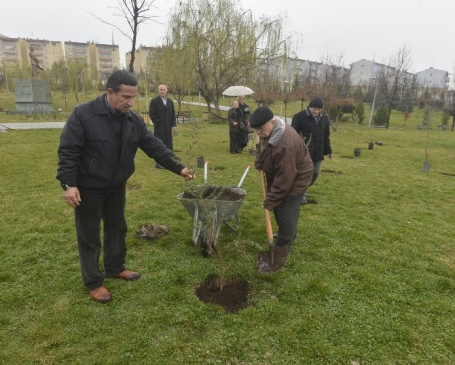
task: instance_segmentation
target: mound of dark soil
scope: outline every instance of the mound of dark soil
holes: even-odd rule
[[[219,277],[210,274],[200,286],[196,288],[196,294],[201,301],[205,303],[219,305],[229,312],[237,312],[238,310],[246,308],[249,305],[247,301],[250,287],[248,282],[245,280],[225,280],[225,281],[221,288]]]
[[[185,191],[183,194],[183,198],[188,199],[199,199],[210,200],[233,201],[237,201],[243,197],[243,196],[233,189],[229,187],[225,187],[213,185],[206,186],[197,186]]]

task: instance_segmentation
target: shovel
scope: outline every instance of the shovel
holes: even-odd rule
[[[270,216],[270,211],[264,207],[265,218],[266,224],[267,235],[269,246],[269,251],[262,251],[257,253],[257,262],[256,266],[258,271],[265,274],[270,274],[274,273],[283,267],[286,261],[287,257],[287,250],[286,246],[280,247],[279,246],[275,247],[273,241],[273,234]],[[261,169],[261,177],[263,194],[264,200],[267,194],[266,187],[264,171]]]

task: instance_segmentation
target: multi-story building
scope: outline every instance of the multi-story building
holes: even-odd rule
[[[446,71],[435,69],[431,66],[430,68],[416,73],[416,81],[419,85],[423,87],[434,88],[447,89],[450,81],[449,77],[449,73]]]
[[[88,66],[103,80],[107,79],[108,75],[116,69],[120,69],[120,56],[119,47],[115,45],[99,44],[91,42],[82,43],[69,41],[65,42],[33,39],[11,38],[0,34],[0,63],[10,64],[23,63],[30,64],[29,53],[29,48],[32,46],[41,66],[45,69],[50,69],[54,63],[70,58],[83,62]]]
[[[63,58],[63,48],[61,42],[53,41],[28,39],[16,38],[11,38],[0,35],[0,60],[4,61],[6,64],[25,63],[30,63],[29,54],[29,48],[34,47],[34,52],[40,62],[40,65],[46,69],[50,68],[54,62],[57,62]]]
[[[90,64],[95,67],[99,73],[101,80],[107,80],[108,76],[115,70],[120,69],[120,54],[118,45],[100,44],[92,43],[90,46],[90,52],[91,56],[90,60]]]
[[[350,64],[350,74],[352,86],[353,85],[365,86],[374,84],[376,77],[381,73],[389,75],[391,79],[394,77],[396,72],[394,67],[373,61],[363,59]],[[403,76],[402,83],[406,83],[411,84],[415,77],[415,74],[408,72],[404,72]]]
[[[289,57],[278,57],[268,62],[265,63],[258,68],[258,80],[269,81],[277,80],[278,83],[283,90],[290,89],[291,87],[301,85],[308,82],[312,82],[321,74],[323,63]]]
[[[158,52],[158,48],[154,47],[148,47],[141,45],[135,52],[135,56],[134,69],[136,73],[142,72],[146,73],[153,60],[153,58],[156,54]],[[131,52],[127,52],[125,55],[126,67],[127,69],[131,60]]]
[[[386,65],[364,59],[352,63],[350,66],[351,72],[351,83],[354,85],[359,85],[363,86],[370,85],[373,79],[377,74],[378,71],[383,67],[387,67]]]
[[[7,64],[14,64],[17,62],[25,62],[27,59],[22,60],[23,55],[20,50],[19,38],[10,38],[0,34],[0,57],[1,61]]]
[[[65,54],[66,58],[72,58],[82,62],[91,67],[92,72],[97,72],[99,76],[102,80],[106,80],[109,75],[115,70],[120,68],[119,47],[116,45],[100,44],[91,42],[83,43],[69,41],[71,42],[64,42],[65,48]]]

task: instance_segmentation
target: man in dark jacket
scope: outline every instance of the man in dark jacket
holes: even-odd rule
[[[135,170],[134,159],[138,148],[169,170],[189,181],[194,178],[193,172],[181,164],[179,159],[157,138],[148,130],[142,118],[131,111],[137,92],[137,81],[133,74],[122,70],[113,72],[107,82],[107,93],[93,100],[78,106],[73,110],[63,129],[58,150],[59,161],[57,175],[63,189],[63,198],[66,203],[74,208],[78,248],[83,282],[94,300],[101,303],[107,303],[111,297],[109,292],[103,285],[104,278],[114,278],[126,280],[135,280],[141,278],[139,273],[125,269],[127,224],[125,218],[126,182]],[[103,252],[105,275],[99,271],[99,261],[101,250],[100,231],[101,219],[103,223]]]
[[[251,115],[250,124],[255,130],[259,138],[259,142],[256,147],[256,156],[255,165],[256,169],[265,171],[267,186],[267,193],[262,206],[268,210],[273,211],[278,227],[275,246],[269,248],[269,255],[268,265],[258,261],[258,269],[263,273],[275,272],[281,268],[286,261],[287,254],[291,249],[292,242],[295,240],[301,200],[311,181],[313,170],[313,165],[306,145],[297,133],[281,119],[275,118],[271,110],[267,107],[260,107]]]
[[[154,127],[154,135],[163,141],[163,142],[172,152],[173,148],[173,130],[176,130],[176,115],[173,101],[167,97],[167,85],[159,85],[158,88],[159,95],[151,100],[149,110],[149,114]],[[155,167],[162,168],[158,163]]]
[[[323,100],[319,97],[315,97],[310,102],[307,108],[293,116],[291,125],[302,137],[306,145],[308,146],[314,167],[313,177],[310,186],[313,185],[319,175],[322,161],[326,155],[331,159],[333,158],[330,140],[330,122],[327,116],[321,113],[323,106]],[[301,204],[307,204],[306,191]]]

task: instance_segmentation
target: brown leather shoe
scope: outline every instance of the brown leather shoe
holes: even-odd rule
[[[120,279],[128,281],[133,281],[139,279],[141,276],[141,274],[137,272],[135,272],[128,270],[124,270],[124,271],[118,274],[114,275],[105,275],[106,278],[111,278]]]
[[[111,296],[109,292],[104,286],[100,286],[100,287],[90,290],[89,292],[91,296],[96,302],[103,303],[107,303],[111,300]]]

